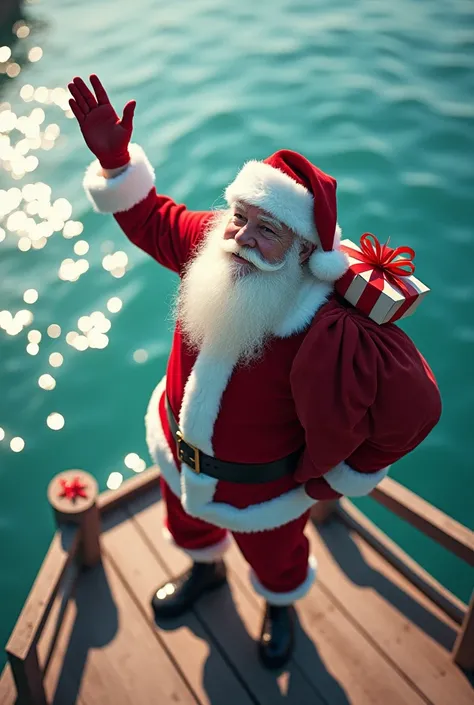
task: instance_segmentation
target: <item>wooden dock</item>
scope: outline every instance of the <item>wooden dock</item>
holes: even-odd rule
[[[315,520],[306,527],[318,564],[318,577],[308,596],[297,603],[298,622],[296,651],[288,667],[277,673],[268,672],[258,663],[256,647],[263,603],[249,586],[246,563],[234,544],[228,555],[229,585],[203,597],[187,616],[156,625],[149,602],[154,588],[187,568],[189,559],[163,539],[161,529],[164,508],[159,495],[158,472],[153,468],[125,483],[116,493],[103,493],[96,503],[102,514],[101,562],[81,572],[73,557],[79,555],[85,563],[94,563],[94,535],[85,535],[85,526],[58,531],[7,647],[10,662],[0,680],[0,705],[26,704],[83,705],[276,705],[280,704],[315,705],[474,705],[473,679],[454,660],[474,667],[474,639],[472,611],[412,562],[345,499],[322,525]],[[473,533],[443,515],[444,529],[453,550],[474,564]],[[387,505],[397,497],[395,512],[408,514],[410,502],[397,495],[399,486],[391,481],[378,499]],[[427,533],[436,534],[439,518],[435,512],[415,519]]]

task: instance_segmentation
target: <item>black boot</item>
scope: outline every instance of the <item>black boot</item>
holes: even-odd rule
[[[213,563],[195,563],[185,574],[161,586],[155,593],[151,601],[156,617],[161,618],[169,618],[179,616],[189,609],[201,595],[219,587],[226,582],[226,568],[225,563],[221,560]]]
[[[284,606],[275,606],[267,604],[265,609],[259,646],[259,655],[262,662],[268,669],[277,669],[282,667],[290,658],[292,654],[294,645],[294,609],[292,605]]]

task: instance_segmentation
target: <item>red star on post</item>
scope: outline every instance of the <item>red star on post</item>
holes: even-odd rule
[[[87,498],[87,494],[85,491],[86,485],[82,483],[79,476],[75,476],[72,480],[67,480],[63,478],[60,479],[60,483],[62,488],[62,492],[57,496],[64,497],[72,501],[75,501],[77,497]]]

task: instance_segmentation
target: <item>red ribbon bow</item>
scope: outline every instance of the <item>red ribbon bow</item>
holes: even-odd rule
[[[369,315],[384,288],[384,282],[387,281],[399,290],[405,298],[405,302],[389,320],[394,321],[402,317],[411,305],[418,295],[418,289],[408,280],[403,279],[411,276],[416,269],[413,260],[415,253],[413,249],[409,247],[389,248],[388,242],[382,246],[377,237],[370,233],[364,233],[360,239],[360,251],[351,246],[341,245],[341,250],[355,260],[341,279],[336,282],[336,287],[339,293],[344,297],[355,276],[370,270],[370,276],[366,284],[368,284],[355,305],[365,313]]]
[[[382,245],[379,241],[376,236],[370,233],[364,233],[360,239],[361,254],[351,251],[351,256],[360,261],[365,262],[389,275],[396,277],[402,277],[411,276],[415,270],[415,263],[412,261],[415,256],[414,250],[409,247],[404,247],[390,248],[387,243]],[[408,255],[408,258],[398,259],[403,255]]]

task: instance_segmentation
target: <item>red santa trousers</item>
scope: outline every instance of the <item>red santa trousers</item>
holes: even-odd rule
[[[271,530],[246,533],[232,532],[233,537],[251,569],[250,576],[254,589],[271,604],[282,605],[289,604],[302,597],[308,592],[314,579],[315,569],[315,561],[309,554],[309,541],[303,532],[309,516],[309,511],[300,517],[284,525]],[[201,562],[211,562],[222,557],[230,544],[230,533],[226,530],[191,516],[185,512],[178,497],[171,491],[165,480],[160,478],[162,496],[167,509],[164,530],[164,535],[177,546],[185,551],[193,560]]]

